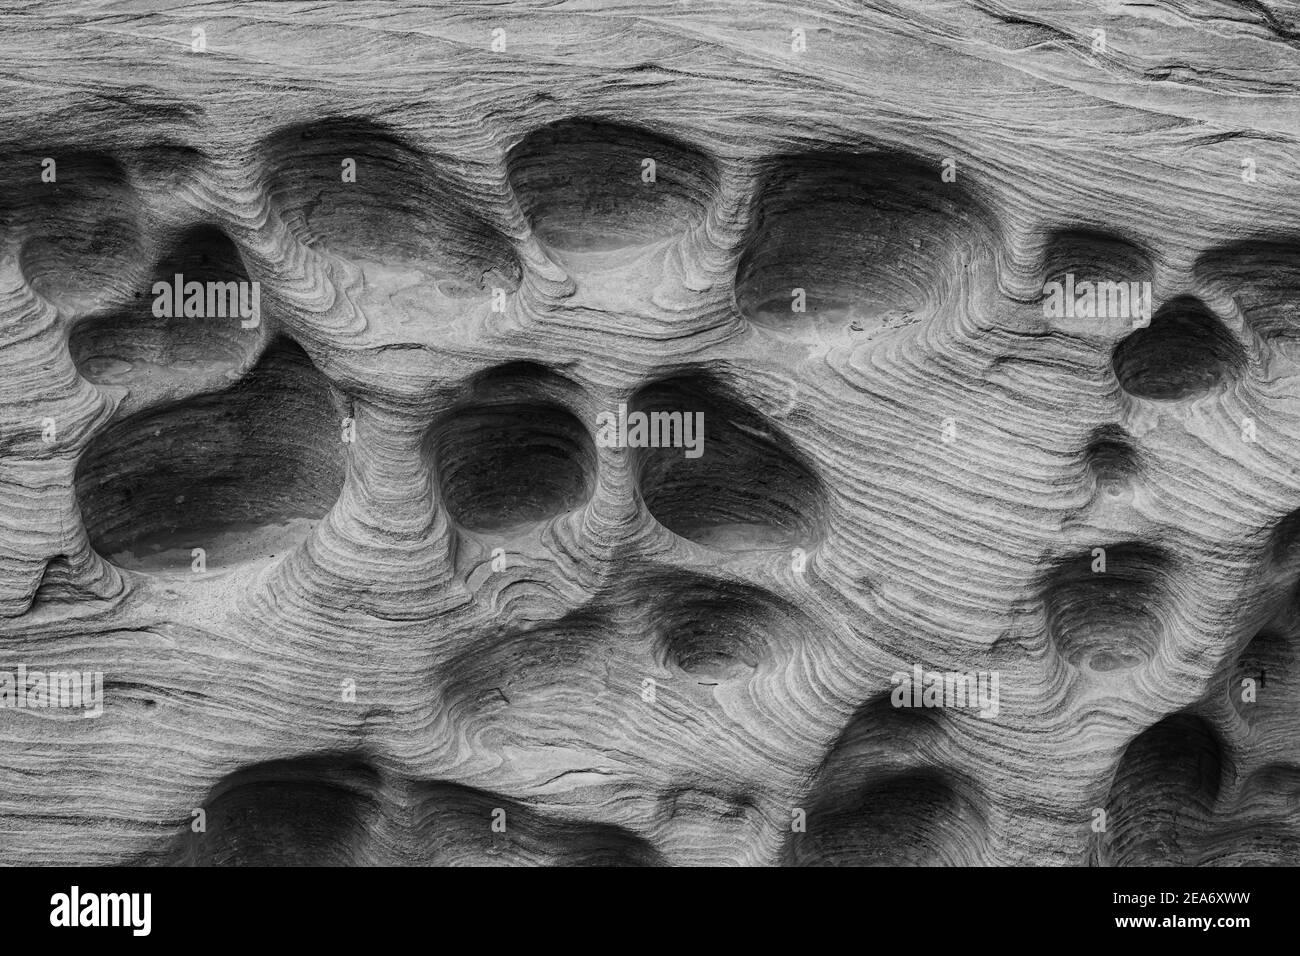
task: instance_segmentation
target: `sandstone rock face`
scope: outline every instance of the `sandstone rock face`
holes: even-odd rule
[[[645,864],[1275,864],[1300,862],[1300,618],[1300,279],[1296,11],[1282,2],[864,4],[687,1],[646,5],[97,4],[0,13],[5,72],[0,274],[0,844],[14,863]],[[642,420],[662,426],[667,448],[638,442]]]

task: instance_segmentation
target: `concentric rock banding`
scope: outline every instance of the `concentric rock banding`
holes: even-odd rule
[[[1206,7],[1040,10],[1052,40],[999,11],[904,4],[856,11],[765,3],[659,11],[396,10],[377,22],[360,6],[318,5],[272,27],[259,15],[184,7],[134,13],[83,46],[99,7],[52,19],[0,13],[9,86],[0,228],[0,665],[104,671],[101,718],[0,709],[0,829],[13,862],[336,863],[1296,863],[1295,519],[1300,508],[1296,237],[1294,52],[1257,10],[1224,19]],[[148,308],[152,283],[174,269],[261,286],[263,316],[254,330],[159,318]],[[1001,675],[996,717],[958,706],[894,708],[891,678],[921,671]],[[704,414],[703,452],[601,441],[601,416],[626,411]],[[1049,314],[1046,285],[1074,282],[1150,283],[1151,318]],[[157,537],[178,535],[176,565],[128,568]],[[1085,40],[1100,26],[1112,46],[1096,54]],[[197,23],[207,23],[207,51],[189,46]]]

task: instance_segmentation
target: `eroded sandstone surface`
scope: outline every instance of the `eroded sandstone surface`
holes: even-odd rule
[[[5,862],[225,864],[1276,864],[1300,862],[1300,244],[1300,14],[1280,2],[677,2],[640,4],[93,4],[0,10],[4,122],[0,150],[0,667],[0,844]],[[28,694],[31,671],[103,675],[100,714]],[[997,698],[972,707],[902,692],[916,671],[968,675]],[[700,430],[670,448],[636,441],[636,417]]]

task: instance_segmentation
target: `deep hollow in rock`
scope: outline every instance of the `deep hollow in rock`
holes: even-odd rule
[[[561,253],[597,253],[642,246],[678,235],[702,223],[718,189],[718,174],[712,159],[685,144],[638,128],[584,119],[564,121],[532,132],[511,150],[507,162],[511,185],[538,238],[547,247]]]
[[[1251,330],[1265,340],[1291,352],[1293,359],[1300,346],[1300,241],[1295,236],[1249,240],[1210,250],[1199,259],[1195,267],[1197,277],[1226,291],[1240,307]]]
[[[1108,497],[1120,497],[1139,474],[1138,456],[1132,439],[1122,427],[1115,425],[1106,425],[1095,429],[1089,439],[1085,452],[1085,459],[1088,471],[1099,490]]]
[[[808,809],[807,832],[794,834],[787,846],[785,865],[802,866],[903,866],[970,865],[984,826],[977,812],[941,772],[929,770],[893,774],[875,780],[841,801],[821,801]]]
[[[1276,523],[1270,536],[1270,560],[1275,566],[1293,569],[1295,564],[1300,557],[1300,509],[1289,513]]]
[[[1044,273],[1046,282],[1063,282],[1067,274],[1073,274],[1075,282],[1118,283],[1146,282],[1151,280],[1152,266],[1148,254],[1137,246],[1117,236],[1091,229],[1070,229],[1058,231],[1049,237],[1045,254]]]
[[[255,327],[242,327],[246,319],[237,311],[241,302],[238,290],[231,297],[229,283],[248,284],[248,276],[236,247],[220,230],[208,226],[188,230],[176,241],[170,255],[155,269],[154,280],[174,284],[176,275],[184,276],[182,282],[221,283],[220,295],[212,297],[218,309],[202,316],[173,315],[161,317],[155,315],[153,285],[137,293],[135,303],[130,308],[89,318],[76,326],[69,340],[70,352],[84,378],[99,384],[120,385],[139,381],[184,386],[196,380],[210,385],[235,376],[237,370],[255,355],[262,342],[260,313]],[[251,305],[251,286],[242,302]],[[205,294],[204,312],[209,308]]]
[[[1173,401],[1208,394],[1241,369],[1245,360],[1243,349],[1218,318],[1201,301],[1184,295],[1165,304],[1152,316],[1150,325],[1132,332],[1117,345],[1112,356],[1114,370],[1123,389],[1135,397],[1164,401]]]
[[[1222,748],[1212,728],[1201,718],[1183,711],[1170,716],[1144,731],[1129,744],[1119,765],[1107,803],[1108,833],[1106,859],[1111,865],[1196,864],[1225,770]]]
[[[1101,672],[1142,666],[1155,656],[1163,636],[1161,616],[1170,561],[1162,550],[1140,543],[1130,542],[1103,548],[1104,556],[1088,551],[1058,564],[1042,585],[1050,637],[1061,656],[1071,665]]]
[[[29,283],[41,296],[61,306],[75,307],[125,295],[144,247],[139,224],[140,202],[122,165],[106,154],[59,149],[44,156],[31,156],[12,160],[13,182],[4,182],[0,202],[0,230],[24,237],[19,251],[19,267]],[[45,182],[40,179],[46,169],[53,169],[54,182]],[[44,165],[46,159],[54,160],[54,167]]]
[[[636,466],[641,496],[655,519],[676,535],[719,550],[802,548],[810,549],[822,538],[824,515],[824,488],[810,465],[781,431],[720,384],[705,376],[689,375],[660,380],[639,390],[629,404],[630,411],[645,413],[652,434],[679,434],[683,440],[670,447],[636,448]],[[689,437],[698,448],[686,446],[686,425],[695,429]],[[702,442],[697,425],[699,414],[703,416]]]
[[[298,240],[374,266],[377,275],[391,269],[422,271],[446,298],[467,298],[489,294],[493,288],[517,289],[521,271],[508,239],[473,210],[483,201],[446,171],[439,159],[416,148],[398,132],[368,119],[340,117],[280,130],[265,140],[262,147],[270,197]],[[344,178],[354,172],[354,182]]]
[[[476,378],[463,398],[431,428],[426,447],[438,474],[440,494],[453,518],[466,530],[496,532],[530,525],[575,510],[589,499],[596,481],[596,451],[589,429],[566,405],[576,389],[571,382],[540,366],[522,363],[492,369]]]
[[[365,845],[379,807],[372,794],[378,777],[368,765],[345,758],[307,758],[261,764],[241,770],[220,780],[204,803],[204,830],[196,833],[188,823],[184,833],[174,840],[162,862],[175,866],[342,866],[366,863]]]
[[[992,252],[991,221],[963,187],[942,183],[934,168],[915,158],[891,153],[871,154],[817,153],[781,157],[770,164],[758,196],[754,222],[736,277],[736,300],[742,316],[763,327],[785,330],[814,326],[830,331],[875,331],[904,325],[925,315],[946,297],[965,268],[963,260]],[[802,311],[796,311],[797,290],[803,291]]]
[[[942,718],[934,711],[893,707],[889,693],[865,701],[841,731],[823,761],[801,806],[806,812],[806,832],[793,832],[785,845],[784,865],[809,866],[881,865],[885,866],[968,865],[976,858],[983,838],[984,816],[973,790],[956,775],[929,763],[928,754],[945,732]]]
[[[279,339],[247,377],[229,389],[142,412],[107,429],[93,440],[80,461],[75,482],[81,510],[94,549],[122,567],[159,572],[190,572],[193,548],[203,548],[208,571],[245,561],[277,557],[303,540],[336,500],[342,485],[345,459],[339,420],[328,384],[298,345]]]
[[[648,841],[619,826],[590,821],[558,819],[499,794],[445,782],[410,782],[383,776],[364,760],[343,754],[267,762],[242,769],[218,781],[203,804],[204,829],[196,833],[190,823],[157,854],[147,854],[136,862],[181,866],[345,866],[349,865],[486,866],[637,866],[662,864],[662,858]]]
[[[718,682],[746,678],[765,665],[771,665],[775,654],[789,655],[807,639],[810,626],[795,607],[760,588],[682,572],[656,572],[638,577],[639,586],[652,594],[671,595],[654,618],[654,654],[661,664],[678,669],[697,679]]]

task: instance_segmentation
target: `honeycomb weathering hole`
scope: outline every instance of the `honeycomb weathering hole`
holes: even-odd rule
[[[572,383],[538,366],[519,364],[490,371],[472,383],[468,396],[433,426],[428,444],[436,467],[440,492],[448,511],[460,526],[473,531],[494,532],[531,525],[577,509],[591,497],[596,478],[596,450],[589,430],[566,405],[574,390]]]
[[[1118,344],[1113,354],[1113,366],[1122,388],[1131,395],[1154,400],[1171,401],[1203,395],[1213,390],[1245,365],[1244,350],[1219,319],[1199,300],[1185,295],[1166,303],[1152,316],[1150,324],[1133,332]]]
[[[1109,425],[1096,428],[1090,437],[1085,452],[1085,458],[1088,470],[1100,491],[1108,497],[1118,497],[1123,495],[1127,487],[1137,478],[1139,470],[1138,456],[1132,439],[1122,427]]]
[[[223,778],[204,805],[205,831],[200,833],[186,832],[171,847],[170,865],[213,866],[345,866],[365,863],[368,832],[379,807],[371,794],[378,776],[368,765],[309,758],[258,765]]]
[[[239,305],[254,305],[248,277],[236,247],[220,230],[203,226],[185,233],[175,245],[172,253],[155,271],[155,280],[172,286],[179,274],[184,285],[197,281],[207,289],[210,283],[221,283],[222,295],[214,314],[194,317],[155,314],[156,297],[153,291],[137,293],[136,304],[127,309],[87,319],[76,326],[69,340],[70,353],[84,377],[99,384],[119,385],[141,380],[152,382],[169,381],[179,384],[231,377],[255,355],[261,343],[261,315],[257,316],[258,326],[245,328]],[[237,285],[233,296],[226,295],[232,282]],[[176,312],[170,301],[162,312]],[[204,311],[209,307],[205,294]]]
[[[945,774],[932,770],[918,770],[884,775],[867,773],[859,786],[838,794],[835,799],[818,799],[807,811],[807,832],[794,835],[786,845],[786,866],[901,866],[970,865],[983,834],[982,814]]]
[[[666,447],[637,448],[636,468],[641,496],[657,521],[680,537],[720,550],[773,549],[814,545],[823,534],[824,489],[815,472],[781,431],[716,382],[698,377],[681,377],[659,381],[640,390],[628,405],[632,411],[646,413],[648,423],[677,421],[654,416],[680,416],[682,442]],[[703,435],[693,434],[688,446],[684,424],[699,422],[702,415]]]
[[[236,771],[214,786],[203,806],[205,829],[195,834],[188,825],[159,854],[136,861],[185,866],[313,866],[394,865],[479,866],[489,865],[614,866],[660,865],[664,860],[648,841],[623,828],[610,824],[556,818],[500,795],[450,783],[407,781],[382,775],[368,763],[341,755],[268,762]]]
[[[1300,345],[1300,273],[1300,245],[1294,237],[1274,240],[1250,240],[1211,250],[1202,256],[1194,268],[1198,278],[1229,292],[1242,311],[1251,329],[1263,339],[1295,358]]]
[[[863,703],[837,736],[816,773],[801,806],[806,812],[806,832],[792,834],[785,846],[785,865],[968,865],[977,858],[984,838],[985,816],[980,796],[960,776],[923,762],[946,734],[944,719],[935,711],[893,707],[888,692]]]
[[[1197,716],[1181,712],[1165,718],[1136,737],[1127,748],[1115,776],[1107,806],[1110,828],[1109,853],[1116,865],[1148,865],[1164,863],[1196,864],[1195,845],[1201,841],[1219,792],[1224,771],[1224,759],[1221,746],[1210,725]]]
[[[798,610],[761,588],[708,578],[677,573],[643,578],[638,585],[658,594],[671,595],[656,614],[654,654],[662,664],[676,668],[692,676],[719,683],[748,676],[773,660],[778,651],[789,657],[806,641],[810,627]]]
[[[1106,233],[1089,230],[1065,230],[1053,234],[1048,240],[1044,271],[1048,282],[1064,282],[1067,276],[1072,275],[1076,286],[1081,282],[1100,283],[1142,283],[1151,281],[1152,267],[1148,254],[1128,241]]]
[[[114,563],[139,570],[188,572],[194,569],[192,549],[203,548],[208,571],[244,561],[276,557],[305,539],[314,523],[331,508],[341,489],[345,465],[339,422],[328,384],[297,345],[280,339],[247,377],[231,388],[144,412],[116,424],[95,438],[79,463],[76,485],[82,515],[94,548]]]
[[[398,267],[423,271],[448,299],[488,295],[493,288],[517,289],[521,269],[507,238],[474,211],[483,202],[445,172],[445,165],[435,156],[427,155],[383,125],[368,120],[342,118],[277,131],[263,143],[270,196],[291,230],[302,242],[339,253],[350,260],[373,263],[380,270]]]
[[[632,127],[586,120],[570,120],[534,131],[511,150],[507,162],[511,185],[540,242],[555,251],[575,253],[600,252],[644,246],[685,232],[703,221],[718,189],[718,172],[712,159],[685,144]]]
[[[1043,584],[1049,634],[1060,655],[1071,665],[1101,672],[1130,668],[1147,664],[1157,653],[1163,634],[1162,619],[1170,561],[1164,551],[1133,542],[1104,548],[1097,548],[1061,563]]]
[[[743,316],[761,326],[785,330],[813,324],[873,331],[907,324],[944,300],[970,259],[993,252],[990,222],[961,187],[941,181],[938,168],[924,166],[914,158],[892,154],[813,154],[781,158],[773,164],[760,188],[754,224],[736,276],[736,302]]]
[[[21,181],[7,184],[0,202],[0,225],[6,233],[23,235],[18,265],[31,286],[46,299],[64,306],[93,303],[107,292],[110,299],[124,293],[142,254],[143,243],[139,227],[140,201],[120,164],[109,156],[97,153],[52,151],[47,157],[29,157],[11,164],[26,174]],[[38,177],[51,170],[54,182],[43,182]],[[48,158],[56,162],[52,168],[45,164]]]
[[[496,531],[531,524],[574,510],[589,498],[594,480],[595,457],[589,434],[579,420],[563,407],[512,403],[467,408],[445,423],[438,438],[436,456],[440,464],[440,482],[444,500],[453,517],[461,526],[476,531]]]
[[[1290,567],[1300,559],[1300,509],[1289,513],[1277,522],[1272,531],[1270,538],[1270,560],[1275,566]]]

